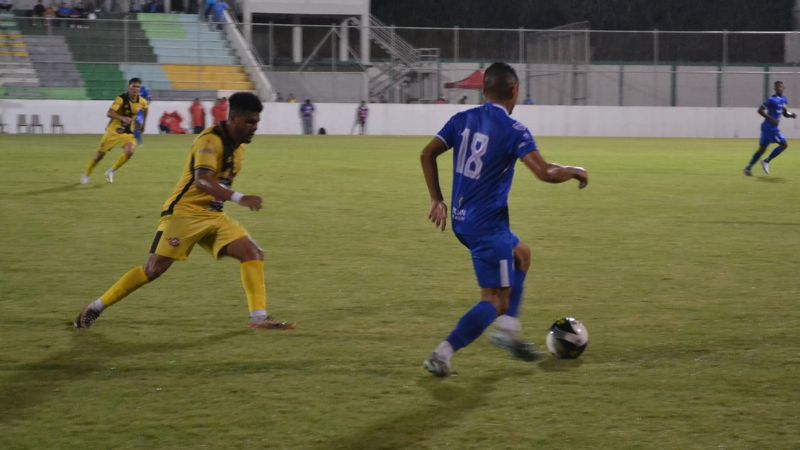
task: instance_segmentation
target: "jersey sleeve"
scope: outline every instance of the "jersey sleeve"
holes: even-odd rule
[[[118,96],[119,97],[116,97],[110,109],[115,110],[113,111],[118,112],[122,109],[123,101],[122,97]]]
[[[203,136],[198,137],[195,141],[192,148],[192,153],[194,160],[194,170],[201,168],[212,170],[219,173],[221,156],[223,152],[222,143],[218,136],[210,133]]]
[[[141,105],[140,110],[142,110],[147,111],[149,107],[149,102],[145,99],[144,98],[140,98]]]
[[[514,153],[517,158],[521,158],[530,153],[538,150],[534,137],[528,128],[518,122],[514,122],[513,128],[516,135],[514,143]]]
[[[452,116],[449,120],[439,132],[435,136],[439,139],[445,144],[448,149],[453,147],[455,142],[456,128],[455,122],[457,116]]]

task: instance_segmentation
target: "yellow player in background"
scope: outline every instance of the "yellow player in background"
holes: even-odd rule
[[[137,125],[135,119],[138,113],[142,110],[144,119],[141,124],[139,131],[143,132],[147,114],[148,102],[140,96],[141,80],[137,78],[130,78],[127,91],[117,97],[107,113],[110,120],[96,151],[96,155],[90,160],[85,172],[81,179],[81,184],[88,184],[90,176],[96,166],[105,156],[109,152],[118,145],[122,145],[123,153],[105,173],[106,180],[112,184],[115,172],[132,157],[136,147],[136,142],[134,134]]]

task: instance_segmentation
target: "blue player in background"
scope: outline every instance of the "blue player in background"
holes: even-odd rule
[[[140,110],[137,114],[134,120],[135,124],[134,131],[134,137],[137,141],[137,145],[142,146],[143,142],[142,133],[144,129],[144,125],[146,120],[147,112]],[[140,88],[140,96],[146,100],[149,104],[151,101],[151,95],[146,87],[143,84]]]
[[[488,102],[483,105],[454,115],[421,153],[421,163],[431,200],[429,218],[441,231],[446,227],[447,211],[439,183],[437,156],[454,147],[453,164],[454,169],[451,202],[452,228],[458,240],[470,250],[481,293],[480,301],[461,317],[455,328],[424,363],[424,368],[436,377],[447,377],[451,372],[450,360],[453,354],[476,339],[496,320],[496,329],[491,336],[492,343],[508,351],[516,358],[531,361],[538,357],[533,346],[522,341],[519,315],[525,278],[530,265],[530,249],[510,230],[507,200],[513,177],[515,163],[519,159],[542,181],[559,184],[575,178],[583,189],[588,183],[588,173],[582,168],[548,163],[543,159],[529,130],[509,116],[517,103],[519,88],[517,73],[506,63],[494,63],[484,72],[483,93]]]
[[[759,147],[744,170],[745,176],[752,176],[752,167],[761,157],[765,152],[768,146],[773,143],[779,144],[764,161],[760,163],[765,174],[769,175],[770,166],[770,162],[784,151],[788,146],[787,141],[779,129],[779,123],[781,116],[795,119],[797,114],[789,112],[786,107],[788,102],[787,98],[783,96],[784,86],[783,81],[775,81],[774,86],[775,94],[769,97],[758,109],[758,114],[765,118],[761,125],[761,133],[759,143]]]

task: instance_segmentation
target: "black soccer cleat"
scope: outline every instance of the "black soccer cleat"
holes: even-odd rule
[[[101,313],[96,311],[90,307],[92,305],[87,305],[76,318],[73,323],[73,326],[78,329],[88,329],[99,317]]]

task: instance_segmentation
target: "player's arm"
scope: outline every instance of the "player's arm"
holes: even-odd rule
[[[443,231],[446,227],[447,215],[447,207],[444,201],[440,185],[438,170],[437,157],[449,149],[440,138],[434,137],[421,152],[420,159],[426,183],[431,199],[431,206],[428,217],[435,225]]]
[[[542,181],[550,183],[562,183],[574,179],[578,180],[580,190],[588,185],[588,174],[583,168],[571,166],[563,166],[545,161],[538,151],[534,151],[529,153],[522,158],[523,163],[533,172],[536,177]]]
[[[195,184],[199,190],[207,194],[212,195],[215,199],[229,200],[255,211],[260,210],[262,206],[262,198],[254,195],[244,195],[238,192],[235,192],[225,187],[218,182],[214,171],[206,168],[199,168],[195,170]]]
[[[767,120],[775,125],[778,125],[778,121],[775,119],[769,116],[766,112],[766,108],[764,104],[761,104],[758,109],[758,114],[765,118]]]
[[[145,108],[143,111],[143,118],[140,130],[142,134],[143,133],[144,133],[146,125],[146,123],[148,115],[149,108]]]
[[[127,116],[123,116],[122,114],[118,113],[114,107],[117,103],[115,101],[113,106],[112,104],[110,109],[109,107],[106,116],[110,119],[114,119],[118,120],[126,125],[131,123],[131,118]]]
[[[788,109],[784,107],[783,114],[784,117],[791,118],[793,119],[797,117],[797,114],[789,111]]]

